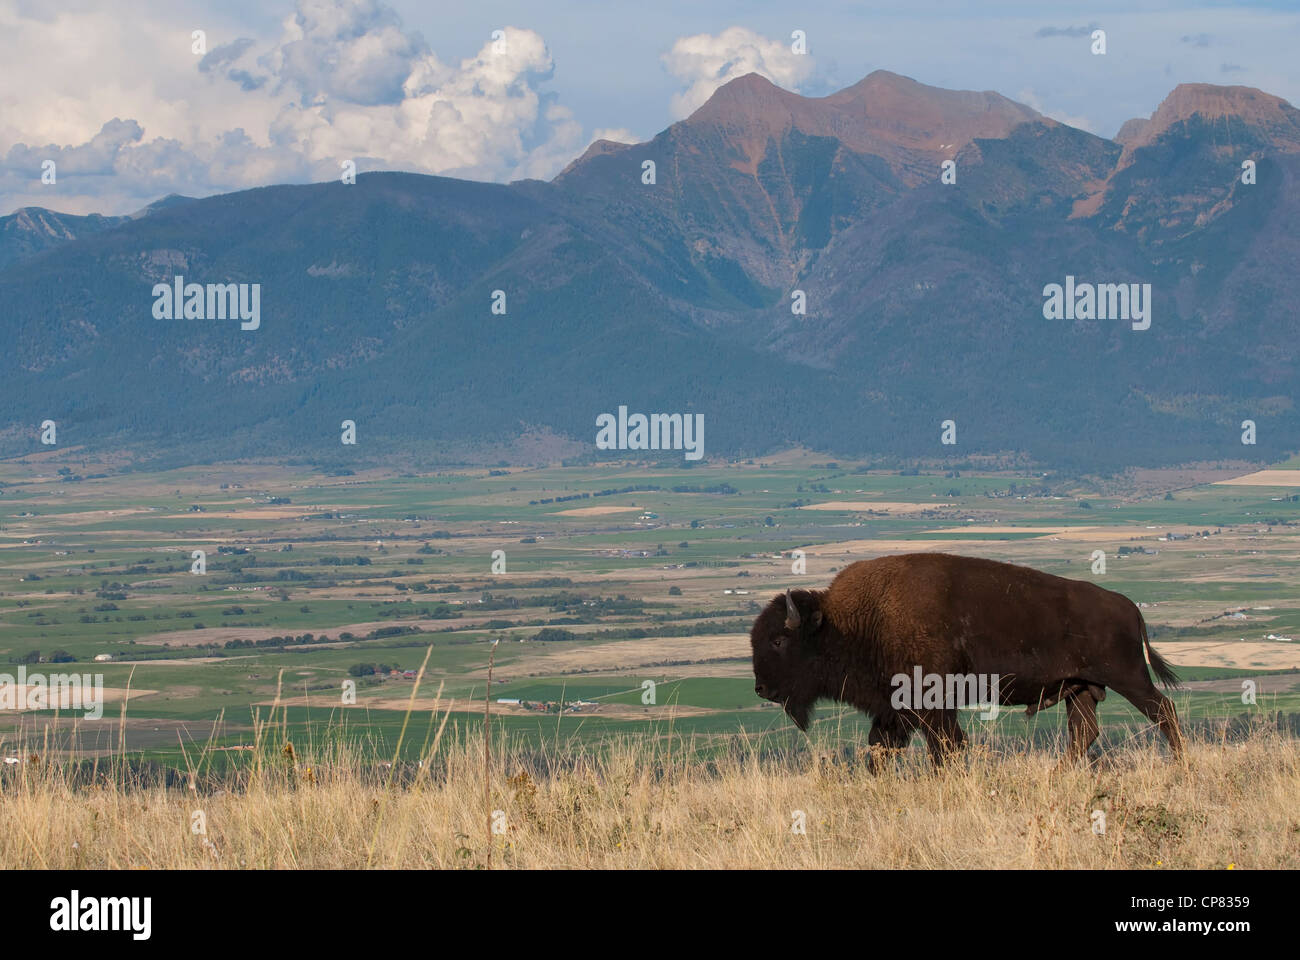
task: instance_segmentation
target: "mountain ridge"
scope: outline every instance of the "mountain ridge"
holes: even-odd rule
[[[595,415],[617,408],[707,413],[710,453],[745,456],[797,442],[833,453],[901,458],[996,455],[1079,468],[1243,456],[1235,424],[1258,418],[1261,442],[1247,454],[1275,459],[1300,437],[1293,385],[1298,353],[1287,332],[1293,310],[1280,265],[1299,252],[1300,155],[1268,145],[1294,110],[1277,98],[1185,91],[1167,107],[1154,134],[1113,141],[1055,122],[994,93],[942,91],[881,70],[826,98],[802,98],[754,76],[731,81],[694,113],[639,145],[595,144],[552,180],[493,184],[401,173],[363,173],[355,183],[276,186],[200,199],[165,198],[128,223],[25,220],[65,243],[30,251],[0,270],[0,295],[15,307],[0,323],[11,349],[0,360],[0,441],[9,455],[34,450],[33,424],[52,416],[70,443],[163,448],[219,457],[285,452],[338,459],[337,424],[346,417],[366,424],[367,449],[495,457],[525,435],[562,437],[589,453]],[[153,320],[150,289],[179,275],[193,282],[261,282],[264,323],[254,335],[224,323]],[[1098,320],[1044,321],[1042,288],[1065,280],[1150,283],[1155,321],[1148,332]],[[1256,105],[1228,125],[1238,137],[1225,144],[1215,103]],[[937,423],[961,413],[959,449],[939,448]],[[1240,160],[1259,155],[1259,185],[1240,184]],[[956,184],[939,182],[945,159],[954,159]],[[490,312],[495,290],[507,296],[506,314]],[[125,398],[119,371],[138,371]],[[645,161],[655,162],[655,183],[642,182]],[[807,313],[790,310],[802,293]]]

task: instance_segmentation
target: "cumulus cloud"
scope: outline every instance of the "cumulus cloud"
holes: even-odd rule
[[[190,50],[190,23],[148,23],[108,8],[128,0],[110,0],[105,4],[50,19],[10,12],[1,15],[0,58],[11,64],[0,81],[0,100],[8,107],[0,121],[0,214],[29,203],[75,212],[125,213],[168,193],[208,194],[274,183],[335,178],[342,160],[355,159],[358,170],[398,169],[490,180],[552,176],[589,143],[573,114],[540,88],[553,75],[554,63],[541,35],[506,26],[471,57],[446,63],[381,0],[300,0],[275,37],[261,40],[209,29],[209,52],[199,57]],[[58,185],[40,185],[41,162],[57,161]],[[25,63],[54,81],[33,92]]]
[[[434,59],[418,34],[406,34],[396,12],[377,0],[353,0],[343,3],[332,0],[299,0],[296,14],[285,23],[285,36],[266,59],[271,72],[282,84],[298,93],[304,105],[338,100],[358,105],[396,104],[404,99],[404,86],[413,71]]]
[[[215,48],[203,57],[198,66],[199,72],[210,73],[221,73],[247,91],[257,90],[269,79],[264,75],[256,75],[246,70],[232,66],[256,41],[250,38],[240,38],[230,43]]]
[[[686,88],[672,97],[671,108],[676,118],[686,117],[704,103],[719,86],[748,73],[758,73],[784,89],[797,90],[811,73],[811,57],[807,54],[796,54],[789,43],[771,40],[747,28],[733,26],[716,35],[702,34],[678,38],[662,60],[668,72]]]

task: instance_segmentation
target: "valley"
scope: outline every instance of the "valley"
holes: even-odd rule
[[[90,757],[121,753],[173,762],[200,743],[219,764],[274,714],[294,741],[359,738],[386,753],[411,723],[403,754],[416,758],[425,734],[449,716],[462,736],[481,723],[486,698],[503,735],[524,745],[574,741],[598,745],[630,734],[680,738],[705,754],[736,738],[787,741],[795,729],[778,709],[754,696],[747,632],[761,605],[788,587],[822,587],[849,562],[889,553],[936,550],[992,557],[1099,583],[1140,603],[1156,647],[1190,683],[1176,698],[1188,728],[1212,737],[1252,717],[1293,725],[1300,721],[1300,499],[1293,491],[1300,463],[1285,463],[1267,474],[1131,495],[1105,494],[1078,477],[991,470],[882,471],[796,452],[767,458],[695,464],[624,461],[595,468],[450,468],[421,476],[374,469],[343,475],[281,463],[234,463],[156,472],[121,471],[88,455],[26,457],[0,464],[0,656],[16,669],[102,673],[108,703],[99,721],[52,711],[5,711],[0,730],[6,756],[41,747]],[[1056,737],[1063,719],[1059,708],[1028,719],[1018,710],[972,724],[988,739]],[[1102,705],[1103,739],[1142,736],[1145,726],[1124,701],[1114,697]],[[865,719],[826,703],[816,725],[849,745],[865,738]],[[1257,703],[1243,704],[1242,679],[1254,680]],[[191,573],[197,548],[207,555],[204,574]],[[484,684],[492,650],[493,690]]]

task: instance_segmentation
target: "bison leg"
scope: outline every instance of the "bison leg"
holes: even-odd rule
[[[932,710],[925,713],[922,719],[922,726],[933,763],[937,767],[942,766],[948,755],[964,746],[966,738],[960,726],[957,710]]]
[[[1086,758],[1090,747],[1099,735],[1099,726],[1096,714],[1097,698],[1090,686],[1085,686],[1078,690],[1072,690],[1066,695],[1070,737],[1067,758],[1075,763]]]
[[[1143,663],[1141,680],[1127,685],[1111,684],[1113,688],[1128,700],[1152,722],[1157,725],[1166,739],[1173,755],[1177,758],[1181,758],[1183,754],[1183,743],[1175,706],[1172,700],[1160,693],[1151,681]]]
[[[873,774],[877,774],[881,761],[892,753],[906,748],[912,732],[902,716],[896,713],[880,714],[874,719],[868,738],[869,752],[867,758],[868,771]]]

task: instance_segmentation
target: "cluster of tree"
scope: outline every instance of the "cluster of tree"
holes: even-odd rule
[[[591,493],[584,493],[546,498],[534,501],[530,501],[530,505],[543,505],[555,503],[561,503],[590,498]]]
[[[558,628],[547,627],[534,634],[530,639],[534,641],[549,642],[577,640],[579,635],[571,631]]]
[[[9,657],[9,663],[32,664],[43,662],[55,663],[76,662],[78,658],[66,650],[56,649],[44,658],[39,650],[33,650],[19,657]]]
[[[405,601],[398,604],[387,605],[376,611],[375,616],[381,619],[401,617],[422,617],[428,619],[452,619],[462,617],[461,613],[444,603],[438,603],[432,606],[424,606],[417,608],[409,605],[411,601]]]
[[[296,636],[276,636],[255,640],[237,638],[226,642],[223,646],[227,649],[235,649],[257,647],[280,647],[319,643],[344,642],[342,636],[336,641],[332,641],[326,634],[316,638],[311,632]]]
[[[399,669],[401,668],[388,664],[358,663],[349,667],[347,672],[350,676],[357,677],[361,677],[375,675],[387,675],[394,669]]]
[[[584,639],[594,639],[615,640],[673,636],[680,637],[719,633],[747,633],[752,625],[752,620],[729,620],[703,623],[659,626],[651,629],[643,628],[612,628],[590,632],[583,635]],[[751,602],[748,606],[753,609],[757,609],[757,604]]]
[[[621,593],[612,598],[565,591],[561,593],[547,596],[539,596],[533,599],[532,603],[539,606],[546,605],[554,612],[576,612],[600,614],[640,614],[645,610],[641,601],[632,599]]]
[[[730,484],[725,482],[708,485],[693,485],[683,484],[672,486],[671,491],[679,493],[705,493],[730,495],[740,493],[740,491]]]

